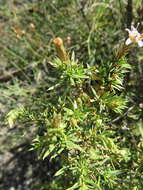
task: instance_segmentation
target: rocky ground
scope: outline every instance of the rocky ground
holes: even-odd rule
[[[14,129],[9,129],[6,127],[2,127],[0,131],[0,184],[0,190],[39,190],[40,188],[40,184],[46,183],[47,182],[52,179],[52,171],[54,166],[47,161],[49,160],[38,160],[37,157],[34,152],[30,151],[28,151],[30,147],[29,142],[24,142],[18,145],[14,144],[14,139],[11,138],[11,134],[14,133],[16,134],[17,130],[16,128]]]

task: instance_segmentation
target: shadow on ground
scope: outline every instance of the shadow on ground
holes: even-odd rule
[[[0,189],[3,190],[35,190],[40,185],[38,184],[43,184],[51,180],[54,172],[56,168],[54,163],[51,163],[47,160],[38,160],[37,157],[34,152],[30,151],[26,151],[30,148],[29,144],[25,144],[18,145],[20,146],[14,148],[9,151],[9,158],[6,162],[1,165],[0,174]],[[0,157],[3,153],[4,152],[0,152]]]

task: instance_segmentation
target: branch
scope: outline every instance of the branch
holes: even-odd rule
[[[80,7],[79,10],[83,18],[83,19],[89,30],[90,32],[91,27],[87,18],[84,11],[85,4],[82,2],[80,3],[78,3]]]
[[[114,123],[125,117],[130,111],[134,109],[135,105],[131,107],[124,113],[124,114],[118,117],[111,121],[113,122],[110,123]]]
[[[133,10],[132,12],[133,8],[132,9],[133,5],[132,0],[128,0],[128,3],[126,9],[127,13],[126,11],[127,24],[127,28],[131,28],[131,26],[133,18]]]

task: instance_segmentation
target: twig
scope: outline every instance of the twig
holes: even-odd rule
[[[87,18],[84,11],[84,5],[85,7],[84,3],[80,2],[82,3],[76,2],[78,3],[80,7],[79,10],[83,18],[83,19],[89,30],[90,32],[91,28],[91,27]]]
[[[18,69],[16,70],[15,70],[9,73],[5,74],[3,74],[0,78],[0,82],[6,82],[10,80],[12,80],[10,79],[14,76],[17,76],[22,72],[24,71],[22,69]],[[30,68],[30,66],[29,66],[25,68],[23,69],[26,70]]]
[[[125,116],[132,110],[134,109],[135,105],[134,105],[128,109],[123,115],[118,117],[111,121],[113,122],[110,123],[114,123],[118,121]]]
[[[120,11],[122,15],[121,20],[122,25],[121,29],[124,29],[125,28],[124,17],[125,16],[122,5],[121,0],[118,0],[119,2]]]
[[[132,23],[133,16],[132,9],[133,9],[132,6],[132,0],[128,0],[128,3],[126,8],[126,12],[127,24],[127,28],[130,28]]]

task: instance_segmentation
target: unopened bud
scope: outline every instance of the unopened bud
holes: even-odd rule
[[[58,37],[54,39],[53,42],[55,46],[58,56],[59,57],[61,61],[69,61],[69,58],[66,52],[63,44],[63,40],[60,38]]]

